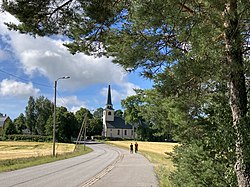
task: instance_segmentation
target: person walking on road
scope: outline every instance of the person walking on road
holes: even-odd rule
[[[133,144],[131,142],[130,147],[130,153],[133,153]]]
[[[135,153],[139,152],[138,151],[138,143],[136,141],[135,146]]]

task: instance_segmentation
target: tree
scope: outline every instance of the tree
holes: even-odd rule
[[[103,108],[99,107],[101,108],[97,108],[93,113],[93,117],[97,118],[102,119],[103,113]]]
[[[142,66],[144,76],[155,79],[159,73],[165,82],[167,78],[174,81],[176,95],[171,94],[177,98],[192,95],[199,95],[199,91],[208,93],[217,84],[228,84],[226,95],[230,97],[228,106],[231,110],[232,123],[227,124],[234,128],[235,162],[235,171],[239,187],[250,186],[250,162],[248,150],[249,134],[246,82],[246,77],[249,77],[249,18],[250,4],[248,0],[225,0],[221,1],[207,0],[195,0],[185,1],[179,0],[113,1],[109,0],[103,1],[75,1],[69,0],[60,4],[56,4],[52,1],[35,1],[31,0],[18,2],[3,0],[3,9],[14,15],[22,22],[18,25],[8,24],[10,28],[23,32],[41,36],[62,33],[68,36],[72,42],[65,44],[72,53],[81,52],[88,54],[114,56],[114,62],[118,63],[131,70]],[[187,102],[186,109],[192,109],[192,102]]]
[[[84,132],[86,129],[86,134],[87,134],[86,136],[90,135],[89,133],[91,120],[93,119],[93,116],[88,109],[84,108],[80,108],[80,110],[78,110],[75,114],[76,120],[77,118],[78,126],[78,134],[80,133],[80,129],[83,128],[85,129],[81,132]],[[86,122],[85,123],[85,124],[82,123]]]
[[[16,128],[14,124],[9,117],[8,119],[7,117],[4,127],[3,134],[6,135],[16,134],[17,132]]]
[[[123,119],[123,111],[119,109],[120,110],[115,110],[114,115],[118,117],[122,117]]]
[[[168,120],[168,108],[165,106],[168,101],[165,97],[165,99],[154,89],[149,90],[136,90],[137,95],[130,96],[123,100],[122,101],[122,105],[125,110],[125,119],[129,122],[136,126],[136,130],[138,135],[142,140],[159,141],[172,140],[171,136],[171,132],[174,128],[174,124]]]
[[[153,133],[149,123],[142,117],[141,109],[144,107],[142,90],[136,90],[137,94],[128,97],[121,102],[122,106],[125,110],[124,111],[125,121],[131,124],[135,127],[136,127],[136,132],[138,136],[141,140],[153,140]]]
[[[66,111],[68,110],[64,107],[58,107],[56,111],[56,140],[59,142],[71,142],[71,137],[76,137],[79,130],[77,126],[77,121],[73,113]],[[46,123],[45,130],[46,135],[51,136],[52,136],[53,130],[53,116],[50,116]]]
[[[92,119],[93,117],[89,110],[85,108],[80,108],[80,110],[78,110],[75,114],[75,116],[77,120],[79,127],[81,126],[84,119],[87,114],[88,119]]]
[[[35,130],[36,120],[35,105],[35,101],[33,97],[31,95],[29,98],[28,105],[26,107],[25,111],[26,121],[26,125],[29,130],[30,130],[31,134],[36,134],[36,128]]]
[[[44,135],[45,133],[45,125],[48,119],[52,114],[53,116],[53,103],[48,99],[43,96],[39,96],[35,101],[35,105],[36,121],[36,127],[35,125],[36,130],[39,135]]]
[[[89,125],[87,131],[87,135],[90,136],[101,135],[102,133],[103,127],[103,123],[101,119],[99,118],[92,118],[91,120],[90,118]]]
[[[26,123],[26,119],[23,113],[22,113],[15,119],[14,120],[14,124],[16,127],[17,133],[20,134],[23,132],[21,131],[27,128]]]
[[[79,133],[79,129],[77,125],[77,121],[74,114],[71,112],[67,112],[63,114],[65,115],[64,116],[66,120],[66,123],[63,128],[64,136],[64,142],[71,142],[71,138],[76,137],[77,137],[78,133]]]
[[[169,103],[169,98],[166,98],[159,94],[156,89],[152,89],[150,90],[146,90],[142,92],[144,95],[142,100],[144,104],[141,108],[140,113],[144,120],[149,124],[154,136],[159,138],[157,139],[159,140],[164,141],[172,141],[172,132],[175,128],[175,127],[174,123],[170,121],[169,116],[169,108],[167,107]]]

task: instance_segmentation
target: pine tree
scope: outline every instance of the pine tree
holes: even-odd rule
[[[69,0],[57,5],[52,1],[35,1],[31,0],[18,2],[3,0],[3,9],[14,15],[22,22],[18,25],[8,24],[10,28],[23,32],[41,36],[61,33],[69,37],[72,42],[65,44],[72,53],[83,52],[87,54],[113,56],[114,62],[122,65],[127,69],[132,70],[139,67],[143,68],[142,74],[147,77],[153,79],[161,75],[163,81],[174,80],[176,96],[195,96],[213,91],[217,84],[227,84],[227,94],[229,98],[228,106],[231,110],[232,123],[228,123],[234,130],[235,137],[233,141],[235,146],[235,170],[239,187],[245,187],[250,186],[250,163],[248,150],[249,134],[246,82],[246,77],[249,77],[249,26],[250,4],[248,0],[224,0],[220,1],[210,0],[192,0],[188,1],[180,0],[159,0],[115,1],[107,0],[103,1],[93,0],[75,1]],[[190,109],[193,103],[189,102],[186,109]]]

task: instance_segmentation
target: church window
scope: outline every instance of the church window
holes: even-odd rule
[[[108,115],[111,115],[111,112],[109,110]]]

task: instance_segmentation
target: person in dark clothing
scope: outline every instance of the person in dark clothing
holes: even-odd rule
[[[131,142],[130,147],[130,153],[133,153],[133,144]]]
[[[136,141],[135,146],[135,153],[139,152],[138,151],[138,143]]]

